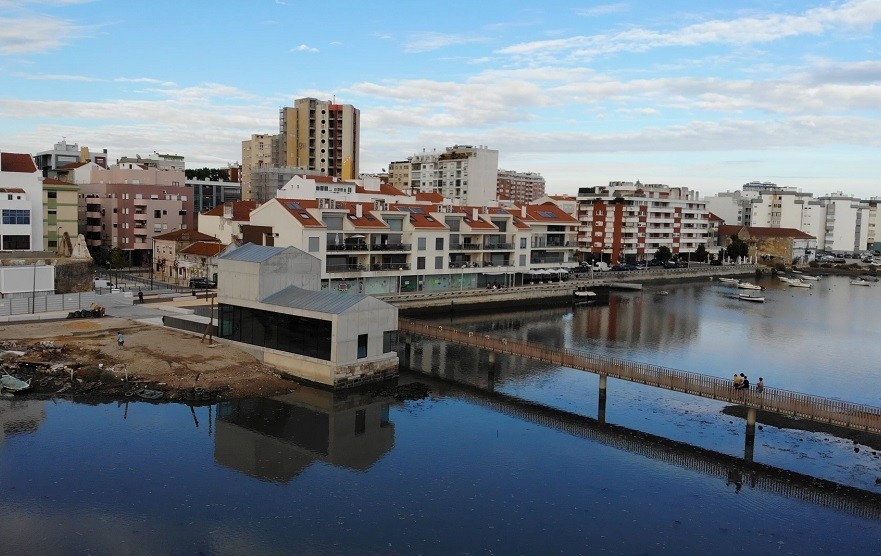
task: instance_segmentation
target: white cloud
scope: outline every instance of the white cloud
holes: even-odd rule
[[[623,3],[617,3],[611,4],[600,5],[589,8],[575,9],[576,14],[585,17],[595,17],[615,13],[619,13],[627,10],[628,8],[627,4]]]
[[[644,52],[656,48],[678,46],[699,46],[705,44],[719,44],[742,45],[777,41],[787,37],[803,35],[818,35],[834,29],[869,29],[881,20],[881,0],[852,0],[841,4],[833,4],[829,7],[810,9],[801,14],[780,14],[776,13],[725,20],[714,20],[687,25],[666,32],[636,27],[612,34],[584,35],[560,39],[525,42],[501,49],[498,53],[516,56],[533,57],[550,56],[566,52],[574,59],[589,59],[599,55],[618,52]]]
[[[34,74],[18,72],[13,75],[28,80],[33,80],[38,81],[42,80],[49,81],[76,81],[89,82],[104,81],[101,79],[89,76],[69,74]]]
[[[0,17],[0,55],[22,54],[47,51],[60,47],[69,40],[83,34],[86,28],[66,20],[48,17],[36,17],[18,18]]]
[[[155,84],[163,86],[170,87],[176,86],[176,82],[167,81],[151,78],[144,77],[136,78],[127,78],[122,77],[113,79],[115,82],[128,83],[144,83]]]
[[[291,50],[293,51],[304,52],[308,52],[315,53],[320,52],[318,48],[311,47],[305,44],[301,44]]]
[[[445,47],[484,42],[487,40],[482,37],[447,34],[432,32],[426,32],[412,35],[404,46],[405,52],[417,53],[437,50]]]

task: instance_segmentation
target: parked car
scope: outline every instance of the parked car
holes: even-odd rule
[[[216,288],[217,284],[213,281],[204,277],[190,278],[189,285],[190,288],[201,289],[209,289]]]
[[[611,269],[613,271],[627,271],[636,270],[635,265],[623,263],[619,263],[612,266]]]
[[[714,259],[710,261],[710,265],[713,266],[722,266],[722,260],[720,259]]]
[[[656,259],[652,259],[654,260],[648,261],[648,266],[656,266],[660,267],[665,265],[662,261]]]

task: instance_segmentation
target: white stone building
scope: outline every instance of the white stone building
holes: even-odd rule
[[[391,162],[389,168],[390,182],[392,186],[410,195],[418,193],[437,193],[450,200],[453,204],[477,206],[497,205],[498,169],[499,151],[484,146],[456,145],[447,148],[442,152],[433,151],[429,153],[425,152],[408,157],[406,161]]]
[[[0,157],[0,250],[14,250],[41,251],[43,247],[43,206],[42,177],[30,154],[1,152]]]

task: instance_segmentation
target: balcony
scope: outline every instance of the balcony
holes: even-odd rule
[[[472,250],[474,251],[482,249],[479,244],[466,243],[462,244],[450,244],[450,250]]]
[[[485,250],[509,250],[513,249],[513,244],[509,243],[490,243],[485,246]]]

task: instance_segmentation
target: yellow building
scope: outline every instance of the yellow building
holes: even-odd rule
[[[47,251],[54,251],[58,248],[60,237],[66,232],[74,239],[78,234],[78,186],[72,183],[52,178],[44,178],[43,183],[43,249]]]

